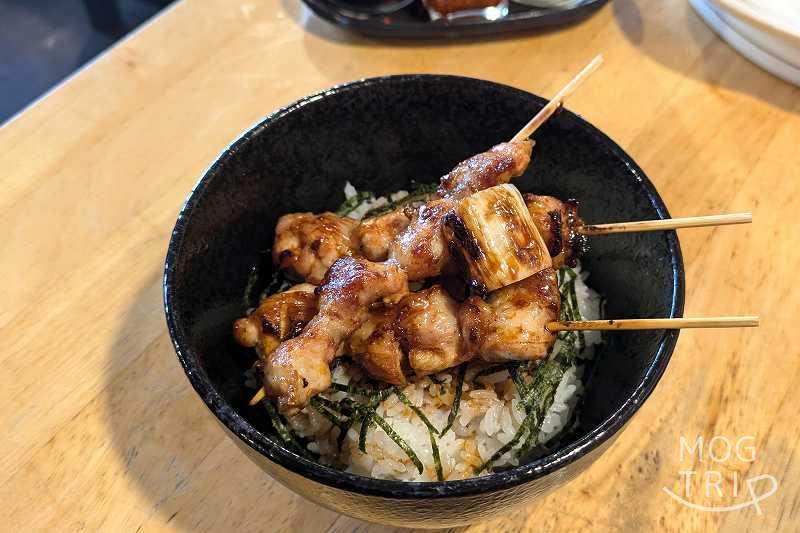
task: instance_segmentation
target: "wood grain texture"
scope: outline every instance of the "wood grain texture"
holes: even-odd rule
[[[800,521],[800,468],[796,448],[800,435],[794,391],[800,372],[792,325],[800,310],[794,279],[800,259],[795,204],[800,194],[800,92],[748,63],[708,30],[682,0],[617,0],[580,24],[557,31],[477,42],[377,43],[351,37],[315,18],[295,0],[183,0],[135,35],[120,44],[0,130],[0,364],[0,428],[0,518],[3,529],[18,530],[385,531],[317,507],[273,482],[237,451],[192,392],[174,356],[162,317],[160,279],[167,240],[181,202],[203,169],[229,141],[263,115],[310,92],[358,77],[411,72],[450,73],[491,79],[550,96],[598,52],[606,63],[567,103],[627,149],[657,185],[674,216],[753,210],[755,223],[747,226],[683,230],[680,236],[687,268],[687,316],[761,314],[760,329],[685,331],[660,386],[608,452],[579,479],[529,508],[466,529],[472,532],[576,530],[761,531],[795,529]],[[730,481],[768,473],[778,478],[778,491],[755,508],[710,514],[682,506],[665,495],[664,486],[682,495],[680,470],[718,470]],[[679,455],[679,438],[754,436],[757,460],[717,463]],[[692,502],[713,506],[730,505],[735,498],[704,494],[698,483]]]

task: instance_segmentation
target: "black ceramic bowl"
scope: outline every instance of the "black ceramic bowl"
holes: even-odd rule
[[[510,470],[468,480],[439,483],[409,483],[374,479],[348,474],[307,461],[280,444],[261,408],[248,408],[243,376],[254,356],[233,343],[230,325],[254,303],[247,287],[254,266],[270,269],[262,251],[270,246],[277,217],[293,211],[325,211],[339,206],[347,179],[359,189],[382,194],[409,187],[411,180],[435,181],[458,162],[512,136],[546,101],[514,88],[480,80],[447,76],[410,75],[361,80],[309,96],[267,117],[224,150],[194,188],[178,218],[168,250],[163,286],[167,321],[177,354],[195,390],[241,449],[263,469],[291,489],[324,506],[362,519],[404,526],[441,527],[472,522],[505,512],[569,481],[596,460],[656,386],[673,350],[679,333],[662,331],[620,332],[609,335],[588,376],[577,429],[562,440],[554,452]],[[669,217],[662,200],[638,166],[608,137],[574,114],[563,110],[537,132],[532,165],[515,184],[522,190],[581,200],[584,219],[594,223]],[[683,265],[675,232],[596,236],[582,264],[592,272],[588,283],[607,298],[608,317],[681,317],[683,308]]]

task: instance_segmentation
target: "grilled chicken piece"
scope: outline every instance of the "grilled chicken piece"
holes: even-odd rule
[[[395,327],[403,347],[408,354],[409,366],[420,376],[438,372],[457,365],[466,360],[465,353],[461,348],[461,341],[458,323],[458,303],[439,285],[405,296],[400,303]]]
[[[394,327],[398,306],[378,306],[379,308],[371,311],[367,319],[353,334],[349,339],[347,352],[362,366],[371,377],[395,385],[403,385],[407,384],[406,373],[408,366],[407,359],[401,347],[400,341]]]
[[[415,212],[409,225],[391,244],[389,248],[389,257],[401,265],[406,271],[410,281],[418,281],[438,275],[449,258],[448,245],[441,230],[443,217],[452,209],[455,201],[449,198],[434,200],[422,206]]]
[[[447,246],[441,234],[441,218],[453,207],[453,199],[460,198],[494,185],[505,183],[522,173],[529,164],[532,145],[528,140],[511,143],[502,143],[457,165],[455,169],[442,178],[438,192],[444,199],[433,201],[417,209],[414,215],[402,209],[362,222],[328,212],[317,215],[310,213],[296,213],[285,215],[278,220],[273,249],[273,261],[282,268],[291,270],[310,283],[318,284],[334,261],[341,257],[361,254],[373,261],[382,261],[393,256],[408,272],[410,280],[414,281],[437,275],[448,258]]]
[[[578,202],[574,200],[563,201],[551,196],[525,194],[524,199],[530,213],[545,243],[552,258],[553,267],[557,269],[564,265],[575,266],[577,260],[580,256],[588,251],[588,238],[579,232],[578,228],[584,224],[578,213]]]
[[[547,356],[555,341],[555,335],[546,329],[546,323],[559,319],[560,301],[556,271],[548,268],[514,284],[493,292],[484,300],[476,296],[471,297],[462,304],[459,313],[459,325],[467,353],[479,355],[485,361],[534,360]]]
[[[483,153],[478,154],[460,163],[448,174],[442,177],[437,191],[442,199],[432,201],[419,209],[407,227],[390,246],[389,257],[398,261],[407,271],[412,282],[441,274],[443,267],[450,257],[446,240],[443,235],[441,229],[444,216],[455,206],[457,200],[493,186],[506,183],[512,178],[521,175],[529,164],[533,142],[526,140],[512,143],[502,143]]]
[[[310,284],[298,284],[281,293],[273,294],[261,301],[260,306],[246,317],[238,319],[234,324],[234,337],[239,344],[246,347],[255,347],[262,360],[277,347],[281,341],[298,334],[313,317],[317,312],[317,297],[314,291],[316,287]]]
[[[458,201],[451,212],[444,217],[444,235],[450,246],[451,253],[461,265],[470,286],[476,293],[483,294],[517,282],[551,265],[550,254],[535,225],[519,191],[514,186],[506,184],[495,186],[473,194]]]
[[[461,198],[496,185],[508,183],[512,178],[520,176],[526,169],[530,162],[533,142],[528,140],[502,143],[492,147],[489,151],[477,154],[460,163],[449,173],[441,178],[438,191],[441,197]]]
[[[376,263],[354,257],[344,257],[334,261],[317,290],[319,311],[298,336],[281,343],[267,358],[264,370],[264,384],[267,395],[277,399],[278,408],[283,413],[292,414],[304,407],[312,396],[327,389],[331,383],[330,363],[337,355],[341,346],[367,319],[369,306],[376,302],[395,303],[408,293],[407,276],[401,268],[392,262]]]
[[[275,232],[275,239],[272,251],[274,263],[284,269],[289,269],[310,283],[319,284],[330,266],[340,257],[352,255],[353,249],[351,234],[359,221],[346,217],[341,217],[329,212],[316,215],[311,213],[295,213],[282,216],[278,221]]]
[[[411,221],[404,209],[399,209],[377,217],[364,220],[354,229],[353,239],[357,244],[357,253],[372,261],[383,261],[387,260],[391,243],[408,227]]]

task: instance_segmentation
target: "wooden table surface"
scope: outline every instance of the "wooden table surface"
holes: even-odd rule
[[[0,366],[1,370],[0,523],[5,530],[91,530],[384,531],[316,506],[288,491],[252,465],[220,429],[190,387],[173,353],[162,312],[161,279],[166,246],[178,208],[198,176],[222,148],[261,116],[312,91],[355,78],[409,72],[451,73],[490,79],[550,96],[598,51],[607,62],[567,104],[611,136],[647,171],[675,216],[753,210],[754,225],[684,231],[680,234],[686,265],[686,315],[761,314],[762,326],[756,330],[685,330],[661,384],[610,450],[576,481],[531,506],[467,529],[471,531],[554,530],[793,530],[800,524],[800,462],[795,448],[800,437],[794,384],[800,379],[794,321],[800,312],[794,276],[800,257],[795,203],[800,195],[800,91],[751,65],[708,30],[683,0],[618,0],[579,24],[556,31],[484,41],[389,45],[354,38],[314,17],[295,0],[182,0],[0,129]],[[706,512],[676,502],[663,489],[685,496],[686,470],[692,470],[690,503],[715,508],[748,500],[745,480],[768,474],[777,480],[777,490],[758,504],[727,512]],[[680,452],[680,439],[715,438],[715,457]],[[725,457],[724,439],[740,443],[740,456]],[[721,493],[703,483],[721,473]],[[770,483],[762,478],[754,492],[764,494]],[[736,476],[740,495],[731,495]]]

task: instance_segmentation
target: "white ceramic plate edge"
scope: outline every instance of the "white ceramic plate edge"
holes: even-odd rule
[[[697,13],[715,32],[741,54],[754,63],[776,76],[788,82],[800,86],[800,69],[795,67],[760,48],[751,42],[726,23],[706,0],[689,0],[690,4]]]
[[[709,0],[714,4],[716,8],[727,12],[733,16],[748,22],[766,32],[783,39],[789,41],[800,48],[800,31],[793,27],[784,23],[776,18],[771,14],[764,14],[754,9],[750,6],[738,0]]]

